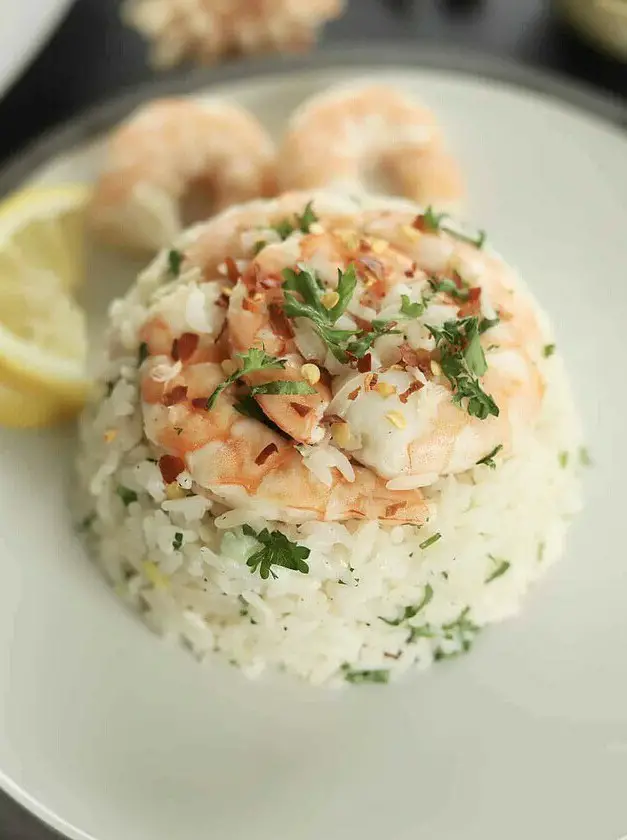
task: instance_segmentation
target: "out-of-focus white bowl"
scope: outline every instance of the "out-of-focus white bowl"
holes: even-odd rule
[[[43,45],[46,39],[60,20],[63,13],[69,7],[71,0],[0,0],[1,13],[0,40],[0,97],[6,91]]]

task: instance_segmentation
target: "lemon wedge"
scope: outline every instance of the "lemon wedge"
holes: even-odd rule
[[[73,408],[62,401],[56,401],[49,397],[22,392],[0,383],[0,425],[15,428],[33,428],[52,425],[70,418],[74,412]]]
[[[50,187],[29,188],[7,199],[0,206],[0,421],[15,425],[16,412],[24,411],[24,425],[39,425],[76,412],[82,405],[90,388],[84,368],[87,346],[84,313],[68,293],[79,284],[83,274],[83,228],[85,207],[89,197],[89,189],[81,185],[63,185]]]

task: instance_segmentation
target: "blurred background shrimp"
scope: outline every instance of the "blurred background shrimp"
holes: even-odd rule
[[[183,98],[152,101],[138,111],[111,135],[106,154],[106,162],[96,185],[89,213],[92,228],[100,236],[116,245],[152,252],[171,243],[185,226],[231,204],[274,194],[276,182],[276,156],[273,142],[259,122],[243,108],[221,100],[196,101]]]
[[[371,85],[333,88],[306,101],[293,115],[287,129],[280,152],[281,165],[280,184],[282,189],[309,189],[323,187],[334,187],[348,191],[388,191],[427,205],[431,204],[444,208],[456,208],[465,194],[459,165],[446,149],[442,133],[432,112],[393,87],[375,84]]]

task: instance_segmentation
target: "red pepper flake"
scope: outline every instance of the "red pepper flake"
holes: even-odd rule
[[[352,315],[353,320],[354,320],[357,327],[361,330],[368,333],[373,331],[371,322],[365,319],[358,315]]]
[[[335,414],[329,414],[324,417],[322,422],[325,424],[332,425],[338,423],[346,423],[347,421],[339,415]]]
[[[163,400],[164,405],[168,407],[172,406],[183,401],[187,394],[187,386],[179,385],[173,388],[170,392],[164,395]]]
[[[378,383],[378,374],[374,373],[369,373],[371,374],[367,374],[364,380],[364,388],[371,391],[375,389],[375,388]]]
[[[401,501],[387,506],[385,511],[386,517],[392,517],[396,514],[407,505],[407,501]]]
[[[359,372],[364,373],[370,372],[372,367],[372,357],[370,353],[366,353],[362,358],[358,360],[357,364],[357,368]]]
[[[275,443],[270,443],[263,449],[255,459],[255,463],[261,467],[267,461],[269,457],[276,452],[278,452],[278,448]]]
[[[198,334],[187,332],[178,338],[178,357],[181,362],[185,363],[191,358],[198,348],[199,340]]]
[[[406,278],[412,278],[414,277],[417,270],[418,266],[417,262],[413,262],[412,265],[411,269],[406,270],[404,273]]]
[[[458,314],[462,317],[470,317],[468,316],[479,317],[481,314],[481,295],[482,291],[481,287],[474,287],[468,290],[468,295],[467,299],[459,308]]]
[[[438,229],[430,225],[425,215],[424,214],[420,214],[415,217],[412,223],[412,227],[424,233],[433,232]]]
[[[179,361],[179,339],[174,339],[171,350],[171,356],[174,361]]]
[[[231,256],[227,256],[224,261],[227,271],[227,276],[229,281],[235,285],[241,277],[241,273],[235,261]]]
[[[269,313],[269,320],[274,332],[281,337],[285,339],[290,339],[295,335],[290,322],[281,308],[276,304],[270,304],[268,309]]]
[[[290,406],[299,416],[304,417],[308,415],[312,411],[311,407],[295,402],[290,402]]]
[[[400,394],[399,397],[401,403],[406,404],[410,396],[424,387],[423,383],[417,380],[413,381],[407,389],[407,390]]]
[[[175,481],[179,475],[185,471],[185,464],[181,458],[170,455],[164,455],[159,460],[159,468],[164,482],[167,486]]]
[[[207,409],[208,397],[201,397],[199,398],[195,398],[191,400],[191,403],[194,408]]]
[[[400,348],[401,361],[408,367],[416,367],[428,378],[432,376],[431,365],[431,361],[433,357],[430,352],[423,349],[416,350],[407,344],[403,344]]]
[[[360,387],[357,387],[357,388],[348,394],[347,399],[351,401],[354,401],[358,396],[360,392]]]
[[[242,307],[245,311],[252,312],[257,312],[257,307],[254,301],[249,298],[244,298],[242,302]]]

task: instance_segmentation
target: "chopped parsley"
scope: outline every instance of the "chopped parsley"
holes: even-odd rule
[[[390,626],[399,626],[404,622],[414,617],[428,605],[432,599],[434,593],[431,585],[427,584],[421,601],[416,605],[409,606],[404,609],[403,613],[399,618],[392,620],[381,617],[379,618]]]
[[[125,506],[127,506],[138,500],[138,496],[136,492],[125,487],[121,485],[119,485],[116,490],[117,494],[122,501]]]
[[[183,534],[180,532],[176,532],[173,540],[172,545],[175,550],[179,550],[183,543]]]
[[[543,350],[543,354],[544,358],[550,358],[554,353],[556,349],[556,345],[554,344],[548,344],[544,346]]]
[[[306,206],[302,214],[296,214],[293,220],[288,219],[284,219],[278,222],[273,228],[283,241],[285,240],[293,233],[297,230],[304,234],[308,234],[311,230],[311,226],[319,220],[313,209],[313,203],[311,200]]]
[[[434,652],[434,660],[439,661],[445,659],[454,657],[469,651],[476,636],[480,629],[480,627],[472,622],[468,617],[470,611],[470,607],[466,607],[455,621],[443,625],[443,630],[448,641],[454,641],[458,643],[459,649],[450,653],[446,652],[439,648]]]
[[[424,550],[428,548],[440,540],[442,537],[441,533],[437,532],[429,538],[425,540],[419,544],[419,549]]]
[[[430,205],[419,218],[421,225],[426,232],[437,232],[441,230],[451,235],[460,240],[473,245],[479,249],[483,249],[487,236],[484,230],[479,231],[477,237],[472,237],[457,231],[443,224],[443,222],[449,215],[445,213],[437,214]]]
[[[392,331],[396,322],[374,321],[370,330],[341,329],[334,328],[337,320],[344,314],[356,288],[357,278],[354,264],[350,264],[345,271],[338,270],[337,301],[332,307],[326,308],[322,301],[324,289],[315,274],[304,266],[300,266],[298,272],[288,268],[282,271],[284,282],[284,313],[291,318],[307,318],[313,323],[315,330],[337,360],[345,365],[352,358],[362,359],[377,338]],[[295,291],[302,300],[294,296]]]
[[[389,681],[389,671],[385,669],[365,670],[354,670],[347,664],[343,664],[342,669],[345,680],[352,684],[365,684],[369,683],[376,684],[387,684]]]
[[[588,467],[592,466],[592,460],[588,450],[586,447],[582,446],[579,450],[579,459],[581,466]]]
[[[273,565],[279,566],[306,574],[309,572],[309,567],[305,560],[310,556],[310,549],[291,541],[281,531],[274,531],[270,532],[267,528],[258,533],[248,525],[244,525],[242,530],[245,535],[254,538],[262,547],[249,556],[247,564],[253,574],[259,570],[260,577],[265,580],[271,575],[275,579],[277,576],[272,569]]]
[[[560,467],[564,469],[568,466],[569,460],[569,451],[561,451],[558,455],[558,460]]]
[[[492,451],[482,458],[477,461],[475,465],[484,465],[492,469],[496,469],[496,463],[493,458],[503,449],[503,445],[501,444],[496,446]]]
[[[149,350],[147,342],[143,342],[139,345],[138,352],[138,364],[140,367],[147,358],[149,354]]]
[[[241,359],[241,365],[238,369],[219,385],[215,389],[208,399],[206,406],[207,410],[211,410],[214,406],[221,393],[241,377],[248,374],[268,369],[284,369],[287,360],[277,358],[273,356],[266,354],[264,350],[256,348],[251,348],[246,353],[236,354]]]
[[[424,301],[418,302],[411,302],[409,297],[403,294],[401,297],[401,306],[400,311],[402,315],[408,318],[418,318],[424,313],[426,306]]]
[[[475,317],[469,317],[454,321],[448,321],[440,328],[426,325],[436,342],[436,347],[439,351],[441,368],[454,390],[453,400],[460,406],[464,400],[468,414],[484,420],[490,415],[499,416],[499,409],[492,397],[484,392],[479,382],[479,377],[483,376],[487,369],[486,357],[480,342],[480,334],[494,324],[491,322],[482,330],[487,318],[481,322]]]
[[[448,278],[439,278],[433,277],[429,279],[429,284],[433,292],[436,293],[440,292],[445,293],[458,300],[463,301],[468,300],[469,294],[469,290],[466,288],[459,288],[454,281]]]
[[[433,638],[435,634],[431,627],[427,624],[416,627],[412,626],[409,626],[410,632],[406,642],[410,644],[413,643],[420,638]]]
[[[506,560],[500,560],[489,553],[488,558],[497,565],[491,574],[486,578],[485,583],[488,584],[505,574],[509,570],[511,563]]]
[[[183,260],[183,255],[179,250],[171,249],[168,253],[168,268],[171,275],[175,278],[179,276],[181,267]]]
[[[250,395],[253,397],[260,395],[310,395],[316,393],[316,389],[304,381],[282,381],[278,380],[250,387]]]

